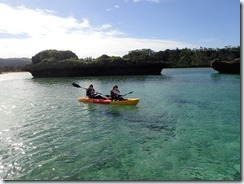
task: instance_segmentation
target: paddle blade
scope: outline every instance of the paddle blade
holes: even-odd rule
[[[73,82],[72,85],[75,87],[80,88],[82,87],[77,84]]]

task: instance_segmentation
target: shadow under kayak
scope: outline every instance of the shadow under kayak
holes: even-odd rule
[[[104,100],[105,99],[96,99],[85,97],[81,97],[77,99],[78,101],[86,103],[92,103],[103,104],[118,105],[137,105],[137,104],[140,100],[140,98],[128,98],[124,100],[119,100],[113,101],[115,100],[110,100],[109,98]]]

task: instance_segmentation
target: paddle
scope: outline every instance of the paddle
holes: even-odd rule
[[[79,88],[88,89],[83,87],[82,87],[79,85],[73,82],[72,85],[75,87]]]
[[[73,82],[72,85],[75,87],[85,89],[87,90],[87,88],[82,87],[79,85]],[[103,95],[103,94],[99,92],[95,92],[98,94]]]
[[[126,94],[120,96],[125,96],[129,94],[133,93],[133,91],[130,92]]]

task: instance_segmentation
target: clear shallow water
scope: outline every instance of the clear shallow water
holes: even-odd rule
[[[240,180],[240,75],[227,75],[219,74],[208,68],[200,69],[164,69],[161,76],[134,76],[100,77],[62,78],[33,79],[28,75],[23,74],[19,77],[9,78],[1,76],[0,81],[0,169],[0,178],[7,180]],[[78,103],[75,98],[85,95],[85,90],[71,86],[73,81],[85,87],[92,83],[97,91],[107,94],[114,84],[118,85],[122,93],[134,92],[127,97],[142,97],[137,107],[123,106],[115,106]]]

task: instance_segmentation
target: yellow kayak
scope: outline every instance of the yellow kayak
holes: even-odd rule
[[[108,98],[104,100],[105,99],[97,99],[86,97],[81,97],[77,99],[78,101],[86,103],[94,103],[103,104],[118,105],[137,105],[137,104],[140,100],[140,98],[128,98],[124,100],[111,100]]]

